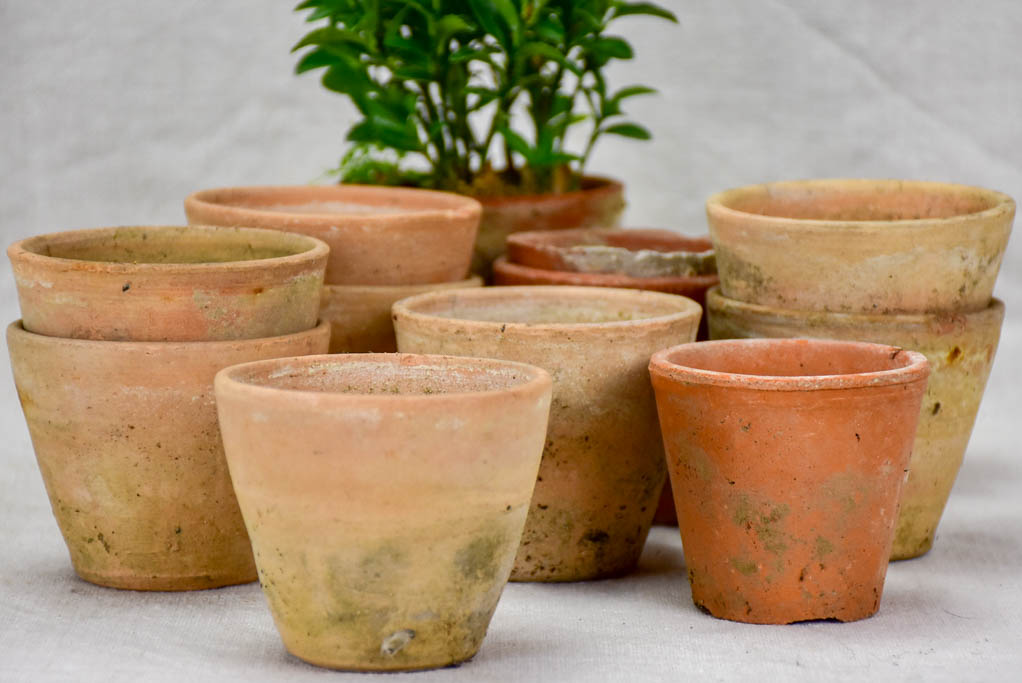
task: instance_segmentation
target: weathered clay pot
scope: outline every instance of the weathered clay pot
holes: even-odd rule
[[[597,288],[541,287],[499,287],[429,293],[400,301],[393,308],[399,351],[499,358],[531,363],[549,370],[554,380],[553,401],[545,451],[523,538],[511,579],[526,581],[574,581],[622,575],[634,569],[645,542],[666,473],[653,396],[646,367],[653,351],[694,339],[702,309],[690,299],[651,292]]]
[[[252,542],[263,590],[285,645],[292,654],[319,666],[360,670],[401,670],[441,667],[464,661],[477,652],[510,571],[521,535],[541,455],[550,402],[551,381],[547,372],[527,365],[489,360],[385,354],[355,354],[260,362],[227,369],[216,377],[217,402],[231,476]]]
[[[712,196],[706,203],[710,230],[716,251],[722,291],[730,299],[791,309],[862,313],[980,311],[987,307],[1009,235],[1016,206],[1009,196],[985,189],[941,183],[888,180],[809,180],[742,187]]]
[[[614,273],[639,278],[674,276],[715,275],[716,270],[711,241],[705,238],[691,238],[668,230],[652,229],[571,229],[573,230],[528,231],[510,235],[507,240],[507,262],[538,269],[587,273]]]
[[[7,338],[14,378],[50,502],[77,574],[87,581],[110,587],[140,590],[192,590],[249,582],[256,578],[252,554],[224,460],[213,393],[213,379],[217,371],[227,365],[264,358],[324,352],[328,345],[329,326],[325,324],[304,332],[268,339],[204,342],[120,342],[66,339],[27,333],[18,322],[7,327]]]
[[[50,336],[113,341],[200,341],[262,338],[295,333],[315,326],[328,249],[322,241],[275,231],[233,228],[135,226],[71,231],[32,237],[15,243],[8,248],[26,330]]]
[[[444,289],[480,287],[483,283],[481,276],[473,276],[464,281],[424,285],[384,286],[326,285],[323,289],[320,315],[322,319],[331,323],[332,327],[330,353],[383,352],[395,352],[397,348],[391,314],[391,305],[401,299],[430,291]]]
[[[675,496],[684,551],[695,604],[719,618],[755,623],[784,623],[815,619],[857,620],[872,615],[879,607],[900,498],[929,367],[923,354],[887,346],[848,342],[785,339],[714,341],[665,349],[653,356],[650,366]]]
[[[742,303],[726,298],[715,287],[707,296],[711,337],[715,339],[763,337],[805,337],[876,342],[915,350],[924,354],[930,362],[931,373],[922,405],[908,479],[903,493],[891,558],[895,560],[915,557],[928,551],[932,545],[936,529],[961,464],[997,348],[1005,306],[995,299],[984,311],[960,314],[867,315],[793,311]]]
[[[467,276],[482,209],[476,200],[450,193],[404,188],[350,185],[323,186],[238,187],[206,190],[194,193],[185,199],[185,211],[190,223],[268,228],[301,233],[321,239],[331,247],[326,273],[326,284],[338,285],[408,285],[457,281]]]
[[[624,188],[621,183],[606,178],[586,177],[579,191],[552,194],[478,198],[484,207],[472,264],[472,271],[489,277],[493,260],[505,252],[505,243],[508,236],[521,231],[603,227],[612,227],[617,225],[625,207]]]

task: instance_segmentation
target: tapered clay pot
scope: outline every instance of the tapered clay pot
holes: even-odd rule
[[[325,243],[308,237],[265,230],[197,226],[187,227],[134,226],[70,231],[32,237],[10,245],[8,252],[17,285],[25,330],[50,336],[113,341],[204,341],[263,338],[290,334],[315,327],[328,250]]]
[[[540,287],[499,287],[430,293],[399,301],[393,308],[399,351],[499,358],[532,363],[549,370],[554,379],[553,401],[545,451],[521,546],[512,573],[512,581],[573,581],[618,576],[634,570],[645,542],[665,476],[665,466],[652,391],[646,369],[650,355],[658,349],[694,339],[702,309],[690,299],[660,293],[599,288]]]
[[[583,180],[582,189],[571,192],[501,197],[480,197],[483,213],[472,263],[473,272],[486,276],[490,275],[493,261],[504,252],[507,236],[521,231],[605,227],[617,226],[625,207],[624,188],[620,182],[604,178],[588,177]]]
[[[745,622],[778,624],[817,619],[858,620],[872,615],[879,607],[903,482],[906,475],[929,365],[922,354],[888,346],[849,342],[786,339],[714,341],[666,349],[654,355],[650,364],[694,603],[716,617]]]
[[[105,586],[139,590],[186,590],[210,588],[253,581],[256,576],[251,550],[224,460],[213,394],[213,378],[218,370],[228,365],[264,358],[324,352],[328,345],[328,324],[295,334],[265,339],[206,342],[116,342],[56,338],[26,332],[18,322],[7,328],[7,339],[15,382],[54,515],[66,542],[75,571],[82,579]]]
[[[522,532],[540,458],[550,404],[551,378],[539,368],[501,361],[388,354],[362,354],[279,360],[242,365],[222,371],[216,378],[217,401],[231,475],[252,542],[263,590],[286,648],[294,655],[319,666],[359,670],[401,670],[443,667],[469,659],[478,650],[509,573]]]
[[[507,240],[507,262],[547,270],[587,273],[613,273],[639,278],[649,278],[675,276],[716,275],[715,261],[709,239],[688,237],[668,230],[650,229],[574,229],[573,230],[527,231],[510,235]]]
[[[867,341],[914,349],[924,354],[930,362],[931,373],[921,410],[915,443],[898,519],[891,559],[905,559],[925,554],[932,546],[937,527],[962,461],[997,348],[1004,315],[1004,305],[995,299],[985,310],[964,314],[864,315],[793,311],[747,304],[724,297],[716,288],[707,296],[711,337],[715,339],[763,337],[803,337]]]
[[[397,348],[390,308],[398,300],[430,291],[446,289],[480,287],[483,283],[481,276],[474,276],[458,282],[425,285],[385,286],[328,285],[323,288],[321,312],[322,319],[331,323],[332,331],[330,353],[395,352]]]
[[[1013,221],[1016,203],[1007,195],[979,188],[942,183],[889,180],[808,180],[742,187],[712,196],[706,203],[710,229],[717,256],[722,292],[730,298],[744,302],[790,309],[860,313],[982,312],[988,305]]]
[[[475,200],[455,194],[417,189],[352,185],[220,188],[197,192],[184,199],[188,223],[268,228],[306,234],[321,239],[331,247],[326,273],[326,283],[333,285],[413,285],[463,280],[467,276],[482,209]]]

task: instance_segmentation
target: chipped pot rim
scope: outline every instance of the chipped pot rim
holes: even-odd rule
[[[929,362],[922,353],[884,344],[821,339],[789,338],[759,338],[706,341],[675,346],[656,352],[648,365],[651,375],[679,383],[767,391],[802,391],[843,390],[908,384],[926,380],[930,371]],[[809,345],[855,350],[891,359],[901,356],[905,363],[897,367],[873,371],[822,375],[791,375],[757,374],[711,370],[686,365],[676,357],[687,352],[704,353],[726,353],[730,350],[751,348],[762,353],[781,350],[787,347],[804,347]]]

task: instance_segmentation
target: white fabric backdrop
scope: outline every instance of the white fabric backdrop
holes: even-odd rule
[[[614,68],[614,83],[645,83],[662,88],[661,97],[634,101],[629,109],[656,134],[650,145],[608,139],[599,148],[591,170],[623,178],[629,186],[627,224],[705,233],[701,202],[711,192],[740,184],[803,177],[893,177],[944,180],[987,186],[1022,198],[1022,46],[1022,4],[1009,0],[971,3],[940,1],[664,0],[683,20],[679,28],[637,18],[623,31],[637,49],[637,60]],[[352,111],[341,98],[323,91],[314,77],[294,78],[289,48],[305,28],[288,1],[234,0],[143,3],[120,0],[25,2],[0,1],[0,230],[6,243],[31,234],[81,227],[182,223],[181,198],[191,190],[224,184],[307,183],[336,162]],[[506,591],[479,656],[459,669],[416,675],[422,680],[736,680],[754,677],[766,680],[1018,680],[1022,670],[1018,641],[1022,628],[1022,482],[1016,433],[1022,365],[1022,240],[1015,236],[996,291],[1009,307],[1001,347],[963,470],[930,555],[891,566],[880,614],[860,623],[757,627],[718,621],[697,611],[691,604],[677,532],[655,529],[638,575],[618,580],[574,585],[511,585]],[[0,681],[307,680],[327,675],[284,654],[257,585],[188,594],[142,594],[102,589],[75,579],[48,506],[6,363],[0,369],[0,530]],[[7,322],[19,316],[7,261],[0,265],[0,308]]]

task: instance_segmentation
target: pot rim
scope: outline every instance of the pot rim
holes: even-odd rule
[[[631,276],[620,273],[596,273],[560,270],[548,270],[510,262],[505,254],[494,260],[494,270],[498,268],[521,277],[552,279],[569,279],[580,277],[607,282],[606,286],[602,284],[585,285],[581,284],[561,285],[546,284],[540,285],[511,285],[515,286],[546,287],[554,286],[595,287],[603,289],[631,289],[645,291],[644,287],[675,287],[686,284],[694,289],[705,288],[715,285],[719,282],[719,275],[713,274],[678,276],[663,276],[641,277]]]
[[[427,322],[434,325],[438,322],[454,327],[468,328],[500,334],[509,331],[544,335],[557,332],[596,333],[615,331],[626,331],[630,328],[650,326],[667,326],[680,321],[699,318],[702,314],[702,307],[692,299],[679,295],[653,291],[623,288],[550,285],[518,285],[432,291],[399,300],[392,307],[393,319],[403,317],[421,324]],[[486,321],[461,318],[420,311],[414,307],[430,304],[435,300],[456,296],[467,297],[475,302],[519,295],[557,301],[561,303],[586,299],[604,302],[611,299],[627,303],[641,299],[679,307],[675,312],[630,320],[584,323],[528,323],[508,321]]]
[[[24,264],[48,270],[71,271],[85,271],[97,273],[147,275],[207,274],[218,270],[235,273],[301,265],[327,259],[330,247],[320,239],[302,234],[260,228],[201,225],[130,225],[80,229],[43,234],[16,241],[7,248],[7,255],[13,265]],[[144,263],[109,261],[99,261],[51,256],[32,251],[30,247],[58,243],[66,244],[107,234],[114,235],[121,230],[197,232],[226,235],[260,235],[276,240],[283,246],[304,244],[305,250],[285,256],[231,261],[194,263]]]
[[[80,349],[93,349],[98,352],[137,353],[151,354],[157,357],[164,354],[198,352],[214,354],[221,348],[253,346],[278,342],[308,336],[314,337],[324,333],[329,334],[331,327],[330,320],[320,320],[315,327],[289,334],[270,337],[199,341],[159,341],[97,340],[80,338],[58,337],[31,332],[24,329],[22,320],[18,319],[7,326],[6,337],[17,336],[52,346],[64,346]]]
[[[757,338],[708,341],[677,345],[657,352],[652,356],[649,366],[651,375],[682,383],[765,391],[796,391],[800,392],[865,388],[907,384],[927,379],[930,371],[929,362],[922,353],[884,344],[820,339],[798,339]],[[692,348],[697,344],[703,352],[718,349],[722,352],[738,347],[763,347],[770,348],[807,345],[856,348],[864,352],[885,353],[892,359],[900,355],[908,361],[903,366],[877,371],[828,375],[784,375],[748,374],[709,370],[684,365],[671,359],[676,355]]]
[[[594,197],[605,195],[623,194],[624,184],[620,181],[609,177],[584,175],[582,179],[583,187],[577,190],[558,193],[545,193],[499,196],[475,196],[477,200],[487,207],[495,207],[508,204],[544,202],[553,200],[564,201],[575,201],[590,200]],[[590,183],[590,187],[585,187],[585,183]]]
[[[420,290],[424,288],[434,288],[438,290],[444,290],[473,287],[482,285],[484,281],[481,275],[473,275],[465,279],[456,281],[436,283],[401,285],[338,285],[324,284],[323,290],[332,294],[355,294],[364,293],[368,295],[383,294],[398,294],[412,290]]]
[[[986,308],[976,311],[947,311],[931,313],[863,313],[790,309],[746,302],[728,297],[722,293],[720,286],[716,285],[707,291],[707,313],[712,316],[713,312],[724,313],[735,311],[745,317],[777,322],[798,321],[803,322],[807,318],[817,318],[827,321],[831,327],[896,327],[919,326],[940,322],[961,319],[970,320],[993,316],[1003,318],[1005,311],[1005,304],[1000,299],[992,298]]]
[[[242,224],[245,219],[252,219],[260,224],[290,220],[297,223],[325,224],[346,221],[358,221],[360,225],[370,225],[376,228],[391,223],[396,216],[403,220],[470,220],[481,215],[482,207],[478,200],[450,192],[413,188],[350,184],[329,185],[285,185],[231,186],[198,190],[187,196],[184,201],[186,211],[199,210],[206,213],[219,211],[235,215]],[[395,195],[405,198],[412,206],[405,210],[390,211],[383,213],[303,212],[273,211],[228,203],[228,198],[272,196],[300,193],[305,201],[345,201],[360,203],[347,197],[354,193],[380,199],[375,205],[391,207],[387,200]]]
[[[749,227],[768,228],[781,224],[790,229],[801,228],[808,231],[856,230],[866,232],[877,232],[888,231],[893,226],[910,230],[930,229],[935,225],[953,225],[968,221],[986,221],[1005,214],[1014,214],[1015,202],[1010,196],[998,191],[980,187],[946,182],[912,180],[856,178],[824,178],[782,181],[742,186],[713,194],[705,201],[706,214],[714,214],[742,220]],[[779,189],[794,188],[830,188],[837,192],[849,186],[874,187],[878,185],[918,190],[933,194],[951,194],[972,193],[980,195],[992,202],[992,207],[981,211],[938,218],[899,219],[891,220],[849,220],[799,218],[753,213],[732,208],[727,204],[739,197],[754,194],[769,194]]]
[[[260,400],[274,400],[285,399],[289,404],[297,401],[321,407],[325,404],[338,404],[342,407],[348,407],[352,404],[393,405],[400,406],[427,400],[435,404],[494,398],[500,396],[526,396],[534,393],[541,394],[552,386],[552,379],[547,371],[535,365],[499,359],[460,356],[396,353],[352,353],[348,354],[323,354],[259,360],[226,367],[216,374],[214,385],[218,394],[224,391],[247,396]],[[357,364],[419,366],[433,367],[445,373],[452,367],[516,370],[527,374],[523,380],[506,388],[474,391],[404,394],[347,393],[268,386],[239,379],[238,374],[252,371],[280,369],[286,366],[299,367],[318,364],[339,365]]]

